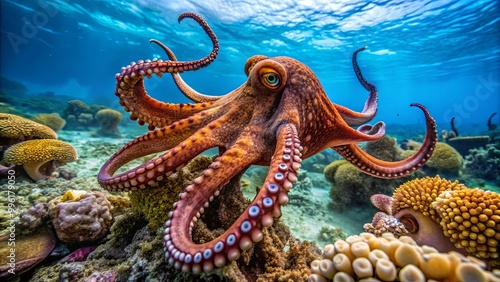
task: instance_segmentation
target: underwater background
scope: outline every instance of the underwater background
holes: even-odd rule
[[[307,253],[307,267],[299,274],[263,271],[256,266],[231,272],[217,272],[201,278],[179,274],[151,250],[162,252],[161,231],[172,203],[160,192],[133,194],[104,192],[96,181],[99,170],[109,157],[130,141],[148,132],[148,128],[131,121],[115,95],[116,73],[133,61],[157,58],[169,60],[163,50],[148,40],[157,39],[169,47],[180,61],[198,60],[210,52],[212,43],[195,21],[188,19],[178,22],[178,15],[188,11],[202,15],[219,39],[220,51],[215,61],[205,68],[181,75],[194,90],[211,95],[222,95],[231,92],[246,81],[245,63],[252,55],[287,56],[298,60],[312,69],[332,102],[357,111],[363,110],[368,93],[358,82],[351,63],[353,52],[366,45],[366,50],[358,54],[358,62],[365,78],[378,88],[378,110],[373,122],[385,121],[387,138],[361,146],[372,155],[390,161],[405,159],[420,146],[425,136],[425,117],[411,103],[424,104],[436,122],[439,140],[434,157],[422,169],[400,179],[380,180],[357,171],[330,149],[303,161],[297,183],[291,191],[289,204],[282,209],[281,224],[274,232],[313,242],[320,248],[364,231],[363,224],[370,223],[377,210],[370,201],[371,194],[390,194],[406,181],[437,176],[495,193],[500,193],[500,44],[500,5],[498,1],[297,1],[293,0],[271,1],[151,1],[62,1],[57,0],[19,1],[5,0],[0,3],[1,46],[0,51],[0,137],[2,153],[0,165],[10,167],[6,150],[15,144],[6,132],[14,122],[22,128],[37,127],[20,117],[49,126],[75,155],[48,178],[34,182],[31,174],[16,177],[14,210],[9,210],[11,191],[6,169],[0,180],[0,202],[5,209],[0,216],[0,235],[9,237],[11,222],[15,222],[19,250],[34,250],[18,255],[18,261],[36,256],[36,260],[16,273],[17,279],[35,281],[86,281],[97,277],[103,281],[192,281],[196,279],[238,281],[272,281],[285,276],[297,282],[310,273],[311,260],[321,257],[318,251],[309,253],[304,245],[269,243],[282,260]],[[56,226],[61,203],[87,199],[102,225],[88,238],[73,238]],[[144,80],[148,95],[167,103],[193,103],[177,89],[169,75]],[[267,174],[268,167],[251,166],[240,180],[244,196],[251,200]],[[210,160],[200,158],[187,169],[182,179],[173,184],[180,193]],[[122,172],[146,161],[146,156],[127,164]],[[8,253],[4,240],[0,250],[2,265]],[[8,268],[0,267],[0,277],[9,277]],[[284,244],[294,255],[283,255]],[[217,154],[217,149],[202,154],[211,157]],[[500,222],[492,227],[500,235]],[[288,263],[284,269],[301,268]],[[111,254],[103,248],[116,248]]]

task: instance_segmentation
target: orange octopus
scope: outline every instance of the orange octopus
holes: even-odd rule
[[[209,25],[198,15],[191,13],[182,13],[178,19],[190,18],[196,21],[211,39],[214,47],[208,56],[196,61],[178,62],[173,53],[159,41],[151,40],[163,48],[169,57],[166,61],[156,59],[133,62],[118,73],[115,94],[120,98],[120,102],[133,120],[137,119],[140,124],[148,124],[151,131],[127,144],[110,158],[102,167],[98,176],[99,185],[110,191],[133,191],[159,185],[163,179],[169,176],[199,154],[211,148],[218,147],[221,155],[179,195],[179,200],[174,206],[165,225],[164,238],[164,252],[169,263],[183,270],[197,273],[221,267],[239,258],[240,254],[262,239],[262,229],[273,224],[274,217],[281,216],[280,207],[288,203],[288,192],[296,181],[301,161],[327,148],[332,148],[364,172],[380,178],[395,178],[408,174],[422,166],[432,154],[437,138],[435,122],[423,105],[411,104],[422,110],[425,116],[427,130],[424,142],[419,151],[407,159],[396,162],[385,162],[367,154],[355,143],[378,140],[385,135],[385,125],[382,121],[372,125],[361,125],[373,119],[377,109],[377,91],[374,85],[365,80],[358,66],[356,56],[364,47],[354,52],[352,62],[356,75],[362,86],[370,92],[369,97],[362,112],[356,112],[331,102],[313,72],[304,64],[290,57],[269,58],[260,54],[247,59],[244,70],[248,78],[240,87],[223,96],[211,96],[196,92],[181,79],[179,72],[192,71],[205,67],[215,60],[219,50],[218,40]],[[192,242],[191,229],[225,184],[234,178],[239,178],[250,165],[269,165],[269,172],[260,190],[245,211],[227,231],[212,241],[201,244]],[[173,104],[160,102],[149,96],[144,87],[144,77],[150,78],[154,73],[160,78],[163,73],[171,73],[181,92],[196,102],[192,104]],[[124,164],[140,157],[161,151],[165,152],[135,168],[117,175],[112,175]],[[359,126],[356,130],[350,126]]]

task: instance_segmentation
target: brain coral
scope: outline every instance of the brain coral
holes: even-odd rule
[[[307,281],[421,281],[454,281],[463,282],[498,281],[500,277],[498,272],[491,272],[486,270],[486,264],[472,257],[466,257],[456,252],[440,253],[428,246],[418,246],[410,237],[402,236],[397,240],[391,233],[386,233],[379,237],[369,233],[361,233],[336,242],[325,246],[322,260],[316,260],[311,263],[311,274]]]
[[[59,140],[51,139],[39,139],[26,141],[13,145],[6,150],[4,156],[4,162],[10,165],[22,165],[29,177],[36,181],[46,179],[56,175],[57,167],[66,163],[76,161],[78,157],[76,150],[71,144]]]
[[[19,116],[4,113],[0,113],[0,139],[11,139],[21,141],[33,139],[56,139],[57,135],[52,129],[47,126]]]
[[[104,237],[107,233],[111,225],[113,219],[111,213],[112,207],[104,194],[98,191],[93,191],[84,194],[76,198],[69,197],[63,197],[69,201],[64,202],[59,198],[54,200],[49,203],[49,212],[53,218],[53,224],[59,239],[64,242],[69,243],[94,242]]]

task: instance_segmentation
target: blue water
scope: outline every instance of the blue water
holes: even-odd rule
[[[2,0],[1,8],[1,76],[23,83],[31,93],[52,92],[73,96],[89,103],[98,103],[118,109],[117,99],[114,95],[115,73],[132,61],[157,57],[165,59],[165,55],[159,47],[148,42],[152,38],[161,40],[175,52],[179,60],[196,60],[211,51],[211,42],[198,25],[189,19],[177,24],[177,16],[184,11],[192,11],[202,15],[213,28],[220,41],[220,53],[215,62],[207,68],[183,75],[186,81],[198,91],[209,94],[224,94],[234,89],[245,81],[243,69],[246,59],[256,54],[293,57],[307,64],[316,73],[332,101],[358,110],[362,109],[367,93],[356,80],[350,62],[352,51],[367,44],[368,50],[359,55],[359,61],[366,78],[377,86],[380,94],[378,119],[390,123],[416,123],[424,121],[420,111],[408,107],[409,103],[416,102],[426,105],[438,123],[447,128],[450,119],[455,115],[457,126],[464,127],[477,124],[484,126],[491,113],[500,111],[500,9],[498,1],[328,1],[295,1],[291,0],[269,1],[220,1],[214,0],[194,1],[150,0],[128,1],[44,1],[24,1]],[[168,102],[184,102],[188,101],[176,89],[169,76],[148,81],[147,88],[152,96]]]

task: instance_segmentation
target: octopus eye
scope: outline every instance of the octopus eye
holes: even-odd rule
[[[407,214],[407,215],[402,216],[399,220],[405,227],[410,233],[417,233],[419,230],[419,225],[417,219],[411,215]]]
[[[260,70],[261,78],[261,82],[267,87],[274,89],[278,88],[280,86],[281,80],[280,76],[277,72],[272,69],[268,68],[264,68]]]

